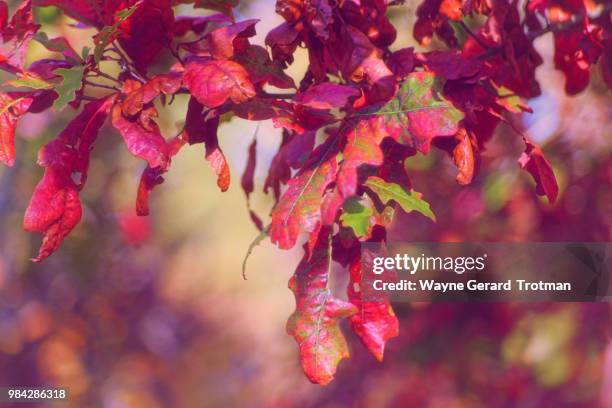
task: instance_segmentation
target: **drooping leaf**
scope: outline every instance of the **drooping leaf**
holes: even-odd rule
[[[246,166],[241,179],[241,185],[247,197],[247,203],[250,195],[254,190],[254,176],[257,160],[257,156],[256,152],[257,148],[257,134],[258,128],[257,128],[252,142],[249,147],[248,152],[248,157]]]
[[[218,144],[217,130],[219,123],[219,117],[215,115],[211,117],[205,117],[203,112],[204,108],[194,97],[190,97],[184,131],[187,140],[189,144],[201,143],[205,143],[206,158],[213,168],[217,177],[217,184],[223,193],[229,188],[231,180],[230,170],[226,159]]]
[[[26,212],[24,220],[24,229],[30,232],[43,233],[43,241],[37,257],[32,260],[39,262],[57,250],[64,239],[80,221],[82,211],[77,189],[70,179],[70,175],[55,166],[48,166],[42,179],[37,186]]]
[[[166,170],[169,163],[169,150],[168,145],[162,136],[156,123],[150,120],[147,126],[143,124],[140,118],[126,118],[122,112],[121,106],[118,104],[112,109],[112,123],[122,136],[129,151],[134,155],[147,161],[148,165],[153,168],[159,167]]]
[[[288,182],[287,189],[275,207],[272,212],[272,221],[270,233],[271,240],[283,249],[288,249],[294,246],[300,233],[313,231],[320,222],[322,196],[327,186],[335,180],[337,168],[336,157],[336,146],[334,138],[330,138],[323,144],[317,147],[300,171]]]
[[[55,140],[49,143],[39,151],[38,164],[45,168],[44,176],[37,186],[32,197],[24,218],[24,227],[27,231],[43,233],[43,240],[38,256],[33,260],[37,262],[45,258],[58,249],[64,239],[80,221],[82,211],[79,194],[87,178],[90,151],[101,127],[106,119],[114,99],[110,97],[88,103],[80,114],[71,121]]]
[[[54,90],[57,92],[58,96],[53,105],[56,110],[61,110],[67,106],[69,102],[73,101],[76,96],[76,92],[81,89],[84,72],[84,67],[80,65],[70,68],[60,68],[54,71],[63,78],[61,85],[56,86]]]
[[[22,93],[9,93],[5,94],[0,94],[0,161],[9,166],[13,166],[15,159],[15,149],[14,145],[15,129],[20,118],[29,110],[34,100],[28,94]]]
[[[536,183],[536,190],[537,194],[546,196],[551,204],[556,200],[559,189],[552,167],[539,147],[533,143],[527,140],[525,140],[526,147],[518,161],[521,168],[527,170],[532,176]]]
[[[474,149],[468,133],[465,128],[461,128],[457,134],[458,142],[454,149],[453,148],[452,156],[455,163],[458,168],[456,179],[459,184],[464,185],[470,184],[474,175],[475,167]]]
[[[404,211],[408,213],[412,211],[416,211],[435,221],[435,216],[427,202],[422,199],[420,193],[412,191],[407,191],[401,186],[395,183],[388,183],[377,177],[369,177],[364,185],[372,190],[384,204],[386,204],[393,201],[400,205]]]
[[[375,300],[363,299],[364,288],[361,259],[357,259],[350,267],[350,277],[347,290],[349,301],[357,307],[358,312],[349,317],[350,326],[370,352],[373,354],[378,361],[382,361],[386,344],[388,340],[399,335],[399,322],[388,299],[382,300]]]
[[[328,286],[329,275],[331,270],[331,247],[329,241],[329,230],[323,229],[311,253],[306,253],[302,259],[289,283],[289,287],[295,295],[296,303],[296,310],[289,319],[287,325],[287,332],[295,338],[300,348],[301,363],[304,371],[309,380],[314,383],[325,385],[332,381],[336,371],[338,363],[349,356],[347,344],[339,325],[339,320],[352,315],[358,311],[353,304],[334,298]]]
[[[242,103],[255,96],[255,90],[244,67],[237,63],[232,61],[202,60],[197,60],[187,64],[184,75],[184,81],[191,94],[203,105],[210,108],[214,108],[220,106],[229,99],[235,103]]]

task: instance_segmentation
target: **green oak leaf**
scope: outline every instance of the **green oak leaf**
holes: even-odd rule
[[[80,65],[67,69],[62,68],[54,71],[64,79],[61,84],[56,86],[55,91],[59,94],[53,105],[55,109],[60,110],[64,108],[68,103],[75,99],[76,93],[81,87],[84,73],[84,67]]]
[[[344,203],[343,212],[340,218],[343,225],[352,229],[356,237],[362,237],[367,236],[370,224],[370,218],[373,213],[372,209],[363,205],[360,201],[358,197],[351,197]]]
[[[381,201],[385,204],[392,200],[399,204],[405,212],[417,211],[426,216],[434,221],[436,220],[434,213],[431,211],[429,203],[422,199],[420,193],[413,191],[407,191],[401,186],[395,183],[389,183],[378,177],[369,177],[366,182],[365,185],[373,191],[378,196]]]

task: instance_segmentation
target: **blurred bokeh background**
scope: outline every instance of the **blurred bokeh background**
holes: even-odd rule
[[[612,347],[610,343],[610,308],[608,304],[396,304],[401,323],[401,337],[390,341],[384,363],[377,363],[347,330],[352,358],[341,362],[336,380],[328,387],[312,386],[301,372],[295,341],[285,334],[285,323],[295,304],[286,284],[300,257],[300,250],[281,251],[267,242],[256,248],[249,262],[247,282],[241,276],[241,261],[257,231],[250,221],[239,180],[257,124],[236,118],[221,124],[220,143],[229,159],[234,182],[228,192],[220,193],[200,146],[188,147],[175,158],[165,183],[153,192],[151,218],[137,218],[134,213],[135,194],[143,163],[128,154],[119,135],[106,125],[93,152],[89,181],[82,195],[85,217],[57,254],[40,264],[30,263],[40,239],[21,230],[21,218],[42,171],[35,163],[38,149],[57,135],[73,112],[68,112],[28,115],[19,123],[17,140],[18,160],[13,168],[0,167],[0,386],[50,385],[70,388],[71,402],[61,407],[206,407],[229,406],[278,407],[402,406],[411,407],[612,407]],[[392,240],[537,241],[612,241],[612,99],[595,70],[589,89],[572,99],[563,94],[563,76],[552,67],[552,36],[546,35],[535,43],[547,62],[536,72],[544,93],[530,102],[535,114],[514,118],[543,148],[560,181],[560,198],[553,206],[536,196],[530,176],[520,171],[516,161],[522,149],[520,138],[503,125],[489,144],[478,176],[468,188],[455,185],[453,163],[441,152],[410,159],[415,189],[423,193],[439,219],[436,225],[417,215],[399,215],[389,235]],[[70,21],[52,8],[44,8],[37,16],[50,36],[63,34],[77,50],[88,44],[91,32],[70,26]],[[272,0],[242,2],[237,18],[260,18],[254,43],[262,44],[266,32],[280,22]],[[280,131],[264,121],[258,131],[256,183],[261,187],[267,167],[280,141]],[[409,2],[391,15],[399,33],[395,49],[413,45],[411,33],[416,2]],[[177,133],[188,102],[179,97],[171,108],[162,110],[160,126],[168,137]],[[273,199],[260,193],[253,197],[253,206],[259,214],[268,215]],[[305,53],[301,49],[290,71],[298,79],[308,63]],[[41,47],[33,44],[28,59],[49,57]],[[177,10],[193,14],[190,6]]]

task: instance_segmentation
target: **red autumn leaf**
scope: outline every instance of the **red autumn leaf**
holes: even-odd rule
[[[358,185],[357,174],[357,169],[363,165],[369,165],[378,166],[383,163],[383,153],[380,147],[382,140],[387,134],[381,122],[374,120],[360,120],[355,127],[346,131],[347,142],[342,155],[343,161],[339,169],[336,181],[337,189],[341,196],[345,198],[355,194]]]
[[[475,169],[475,162],[473,146],[468,133],[464,128],[460,128],[456,136],[458,140],[457,145],[453,148],[452,156],[455,163],[458,168],[456,179],[459,184],[464,185],[470,184],[474,175]]]
[[[280,63],[271,61],[267,50],[260,46],[250,45],[243,54],[236,57],[236,60],[242,64],[248,71],[251,79],[254,84],[266,83],[282,89],[295,88],[295,84],[292,78],[284,72]]]
[[[387,62],[388,66],[395,75],[402,78],[406,76],[413,71],[414,65],[415,64],[414,57],[414,49],[411,47],[407,48],[401,49],[392,53]]]
[[[367,86],[365,89],[369,102],[373,103],[378,102],[385,101],[392,97],[397,89],[397,85],[392,71],[386,65],[382,58],[382,51],[373,45],[366,35],[352,26],[347,27],[347,37],[337,45],[342,49],[344,56],[341,63],[343,75],[353,81],[358,82],[364,81]]]
[[[362,264],[359,258],[349,267],[350,277],[347,291],[349,301],[357,307],[358,311],[348,318],[352,329],[371,353],[375,356],[378,361],[382,361],[386,344],[388,340],[399,335],[399,322],[388,300],[374,300],[364,299],[364,286],[362,272]]]
[[[300,41],[300,34],[290,23],[283,23],[269,32],[266,36],[265,42],[271,49],[273,60],[285,65],[293,63],[293,55]]]
[[[589,82],[590,76],[590,68],[598,59],[601,54],[601,47],[592,40],[589,35],[581,30],[574,30],[570,31],[555,33],[554,39],[555,49],[554,59],[555,67],[563,72],[566,78],[565,89],[568,94],[574,95],[580,92],[586,88]]]
[[[423,64],[428,70],[433,72],[437,75],[449,80],[464,79],[471,79],[474,83],[479,79],[479,75],[483,67],[482,61],[476,58],[467,57],[455,52],[449,51],[435,51],[425,54]]]
[[[178,73],[170,73],[156,76],[143,85],[137,82],[136,88],[129,92],[122,104],[123,113],[127,116],[131,116],[135,115],[142,110],[144,106],[152,101],[161,94],[168,95],[175,94],[180,88],[182,84],[182,75]]]
[[[303,166],[314,148],[315,132],[307,132],[300,134],[288,131],[284,129],[281,144],[277,153],[273,158],[269,170],[264,186],[264,191],[266,194],[271,187],[274,191],[275,201],[279,201],[281,184],[285,184],[291,177],[291,168],[297,169]]]
[[[31,96],[25,93],[9,93],[5,94],[0,94],[0,161],[9,166],[13,166],[15,159],[15,149],[14,145],[15,129],[20,118],[29,110],[33,100]]]
[[[540,195],[546,195],[546,196],[551,204],[556,200],[559,190],[555,175],[551,166],[544,156],[540,148],[532,142],[525,140],[526,149],[522,154],[518,161],[521,168],[527,170],[532,176],[536,183],[536,192]]]
[[[442,95],[444,80],[428,72],[414,72],[407,76],[394,98],[383,106],[377,109],[370,109],[358,114],[372,117],[367,120],[379,122],[388,135],[401,143],[425,153],[429,151],[432,138],[439,136],[452,136],[457,132],[459,122],[463,117],[463,113]],[[376,128],[375,124],[370,127]]]
[[[70,179],[70,175],[54,167],[48,167],[42,179],[37,186],[26,212],[24,220],[24,229],[30,232],[38,232],[43,234],[43,241],[37,257],[32,260],[39,262],[57,250],[64,239],[80,221],[82,210],[76,187]]]
[[[162,49],[168,47],[173,37],[174,23],[174,16],[171,0],[140,0],[143,2],[132,15],[119,25],[119,42],[124,49],[134,62],[137,68],[144,72]],[[130,1],[130,6],[135,2]]]
[[[245,51],[249,44],[248,39],[256,34],[255,29],[255,25],[260,20],[254,19],[250,19],[216,29],[207,34],[204,39],[205,47],[212,57],[222,60],[233,58],[237,52],[241,53]]]
[[[331,267],[331,258],[329,240],[329,230],[325,228],[321,232],[311,253],[306,253],[298,266],[294,275],[289,282],[289,288],[293,291],[296,301],[296,309],[287,323],[287,332],[295,338],[300,348],[301,364],[306,375],[311,382],[326,385],[333,380],[339,361],[349,356],[348,346],[339,326],[339,320],[352,315],[357,312],[356,307],[350,303],[334,298],[327,284]]]
[[[20,72],[23,68],[28,45],[39,27],[34,21],[31,0],[27,0],[22,2],[16,10],[9,23],[8,20],[8,8],[5,2],[1,0],[0,4],[3,23],[0,29],[0,35],[2,40],[0,43],[0,67],[13,73]]]
[[[217,176],[217,183],[221,191],[225,191],[229,188],[231,179],[229,166],[223,153],[218,145],[217,130],[219,122],[219,116],[214,116],[206,119],[203,115],[203,107],[193,96],[189,102],[188,110],[186,120],[184,131],[186,138],[190,144],[201,143],[205,143],[206,153],[206,158],[213,168]]]
[[[256,95],[255,90],[249,78],[248,72],[238,63],[231,61],[203,60],[196,60],[187,64],[184,75],[184,82],[192,95],[203,105],[210,108],[214,108],[220,106],[229,99],[235,103],[239,103],[244,102]]]
[[[326,82],[308,88],[305,92],[298,93],[294,99],[295,102],[308,107],[316,109],[327,109],[344,108],[352,99],[357,98],[360,94],[359,90],[352,87]]]
[[[248,200],[250,195],[254,190],[254,174],[256,166],[257,160],[256,150],[257,144],[257,138],[255,137],[249,147],[248,152],[248,156],[247,163],[243,175],[241,179],[241,185],[246,195]]]
[[[303,0],[305,17],[316,36],[324,41],[328,40],[330,35],[329,28],[333,24],[332,8],[327,0]]]
[[[294,246],[300,233],[313,231],[320,221],[322,196],[327,186],[335,180],[337,167],[336,160],[336,143],[335,138],[331,138],[323,144],[317,147],[303,167],[288,183],[287,189],[272,212],[272,222],[270,232],[271,241],[283,249],[288,249]]]
[[[161,176],[165,171],[158,167],[154,168],[147,166],[143,172],[138,187],[136,203],[136,214],[139,216],[148,216],[150,212],[149,207],[149,197],[152,190],[157,186],[163,183],[165,179]]]
[[[168,145],[162,136],[158,127],[154,121],[147,119],[143,120],[143,115],[137,118],[131,119],[124,117],[121,107],[118,103],[112,110],[112,125],[119,131],[123,138],[129,151],[134,155],[147,161],[148,165],[153,168],[159,167],[163,169],[167,169],[169,162],[169,152]]]
[[[31,232],[38,232],[43,234],[43,240],[38,256],[34,259],[37,263],[58,249],[63,240],[79,222],[81,217],[81,205],[78,194],[86,181],[89,162],[89,154],[100,129],[107,117],[115,98],[111,97],[93,101],[86,105],[80,114],[71,121],[55,140],[43,147],[39,153],[38,164],[46,168],[44,176],[37,186],[32,197],[24,218],[24,228]]]
[[[387,11],[388,1],[368,0],[350,0],[341,3],[341,8],[344,21],[352,26],[360,29],[376,46],[385,48],[391,45],[395,41],[397,34],[396,30],[387,17]]]

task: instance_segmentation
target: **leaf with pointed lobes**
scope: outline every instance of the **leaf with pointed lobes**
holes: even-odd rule
[[[249,78],[249,74],[241,64],[231,61],[204,60],[200,59],[188,63],[185,69],[184,76],[184,83],[194,97],[203,105],[210,108],[214,108],[220,106],[229,99],[235,103],[241,103],[253,98],[256,94],[255,89]]]
[[[452,152],[452,157],[458,169],[456,180],[459,184],[464,185],[470,184],[473,178],[475,170],[475,159],[474,148],[468,132],[465,128],[461,127],[456,135],[457,143]]]
[[[212,57],[216,59],[223,60],[231,59],[237,54],[243,53],[249,45],[248,38],[256,35],[255,26],[259,20],[257,19],[250,19],[216,29],[205,35],[205,47]]]
[[[327,141],[316,148],[309,159],[293,178],[289,181],[285,192],[273,210],[270,234],[272,242],[276,244],[282,249],[289,249],[294,246],[300,233],[313,231],[320,222],[322,197],[327,186],[335,180],[337,169],[337,142],[335,137],[330,137]]]
[[[130,90],[122,104],[123,113],[127,116],[131,116],[135,115],[142,110],[144,106],[152,101],[161,94],[168,95],[176,94],[182,85],[182,74],[175,72],[157,75],[143,85],[138,84],[136,89]]]
[[[219,123],[219,117],[215,115],[211,117],[205,117],[203,112],[204,108],[195,97],[191,97],[189,102],[185,125],[184,129],[184,133],[189,144],[204,143],[206,151],[205,156],[213,168],[217,177],[217,184],[223,193],[229,188],[231,180],[230,169],[226,159],[218,144],[217,131]]]
[[[119,132],[123,138],[129,151],[135,156],[147,161],[148,165],[153,168],[159,167],[163,169],[167,169],[169,162],[169,153],[168,144],[162,136],[156,123],[143,115],[133,119],[129,119],[124,116],[120,104],[116,104],[112,111],[112,124]]]
[[[528,171],[532,176],[536,183],[536,191],[538,195],[546,195],[546,196],[551,204],[556,200],[559,189],[555,175],[551,166],[538,146],[527,140],[525,140],[526,149],[522,154],[518,161],[521,168]]]
[[[443,79],[429,72],[415,72],[408,75],[393,99],[380,108],[369,109],[369,113],[365,112],[357,115],[375,116],[369,120],[380,121],[384,127],[385,131],[398,142],[416,149],[425,154],[429,152],[432,139],[438,136],[452,136],[457,132],[459,123],[465,115],[443,96],[442,91],[444,83]]]
[[[39,27],[34,20],[31,0],[27,0],[20,3],[9,23],[8,18],[8,6],[4,1],[0,1],[0,15],[2,15],[2,19],[0,27],[0,68],[8,71],[12,73],[17,73],[23,70],[26,55],[29,43]]]
[[[243,175],[241,179],[241,185],[246,195],[248,200],[250,195],[254,190],[254,175],[256,166],[257,158],[256,152],[257,142],[257,138],[255,134],[253,141],[250,145],[248,151],[248,157],[246,166]]]
[[[85,72],[84,66],[80,65],[68,69],[62,68],[57,69],[55,72],[63,78],[62,83],[54,88],[58,95],[58,96],[53,105],[56,110],[61,110],[76,98],[77,91],[79,91],[82,87],[83,76]]]
[[[372,207],[363,204],[361,198],[354,196],[356,197],[351,197],[344,202],[342,215],[340,216],[340,220],[343,226],[352,229],[354,234],[358,238],[360,238],[368,235],[371,228],[370,219],[373,214]]]
[[[388,183],[380,178],[372,176],[367,179],[365,183],[366,187],[373,191],[383,204],[387,204],[391,201],[393,201],[402,207],[403,210],[408,213],[412,211],[416,211],[435,221],[435,216],[427,202],[421,198],[421,194],[412,190],[411,191],[407,191],[401,186],[395,183]]]
[[[82,211],[78,193],[78,189],[71,177],[78,161],[77,152],[71,147],[67,145],[59,138],[44,146],[39,153],[38,164],[46,168],[42,180],[38,183],[25,214],[23,227],[26,231],[43,233],[43,240],[38,255],[33,261],[38,262],[49,256],[58,249],[62,241],[80,221]]]
[[[381,142],[387,135],[380,121],[360,120],[354,128],[346,131],[347,142],[343,152],[343,160],[339,170],[336,181],[337,189],[342,197],[346,198],[356,193],[358,181],[358,175],[357,171],[360,166],[365,165],[380,166],[383,162],[383,153],[380,147]]]
[[[360,92],[358,89],[348,86],[326,82],[309,87],[306,91],[298,93],[294,99],[294,102],[315,109],[329,109],[344,108],[351,100],[360,96]]]
[[[135,12],[119,25],[119,42],[125,51],[132,60],[138,70],[145,72],[149,66],[163,49],[168,47],[173,39],[174,19],[174,14],[172,6],[172,0],[141,0],[142,4],[137,8]],[[134,0],[129,3],[136,3]]]
[[[243,54],[236,56],[236,60],[242,64],[246,68],[249,73],[250,77],[254,84],[266,83],[282,89],[296,88],[293,79],[284,72],[282,66],[279,62],[271,60],[267,50],[260,46],[254,45],[250,45]]]
[[[362,264],[361,259],[357,258],[351,265],[349,269],[350,275],[347,291],[349,301],[357,307],[358,311],[357,313],[349,317],[349,322],[352,329],[358,336],[362,342],[378,361],[383,361],[384,352],[387,341],[399,335],[399,322],[388,299],[380,300],[370,300],[364,299],[364,285],[362,271]],[[382,295],[386,298],[386,294]]]
[[[13,166],[15,161],[15,149],[14,145],[15,129],[20,118],[27,113],[34,100],[28,93],[19,93],[15,92],[13,93],[0,94],[0,161],[9,166]]]
[[[289,319],[287,325],[287,332],[295,338],[300,348],[301,365],[306,375],[310,381],[317,384],[326,385],[332,381],[340,361],[349,356],[348,346],[339,325],[339,320],[351,316],[357,312],[357,308],[352,304],[333,297],[328,286],[329,276],[331,269],[331,248],[329,240],[330,228],[323,228],[313,249],[312,253],[306,253],[299,264],[294,275],[289,282],[289,288],[293,291],[296,301],[296,309]]]

